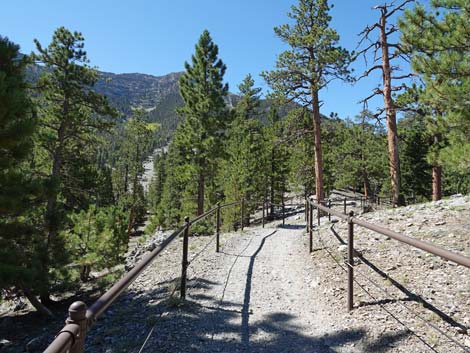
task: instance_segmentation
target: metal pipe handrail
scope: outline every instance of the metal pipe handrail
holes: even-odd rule
[[[96,319],[110,306],[113,302],[136,278],[142,271],[146,269],[159,253],[165,249],[172,241],[184,231],[185,227],[184,225],[175,231],[168,237],[156,248],[150,253],[144,256],[138,264],[117,282],[96,301],[92,305],[87,311],[87,318],[89,322],[90,327]]]
[[[217,210],[218,206],[215,207],[198,216],[194,219],[189,221],[189,225],[192,225],[197,223],[203,219],[207,217]]]
[[[343,213],[340,212],[332,209],[326,206],[322,205],[316,203],[310,199],[307,199],[310,205],[330,214],[339,218],[343,220],[347,221],[349,217]]]
[[[440,257],[466,267],[470,269],[470,258],[463,255],[458,254],[435,245],[429,242],[414,238],[398,233],[386,228],[352,217],[352,222],[356,224],[361,226],[409,245],[422,250]]]
[[[308,202],[313,206],[323,211],[334,215],[344,220],[348,220],[351,219],[351,222],[363,227],[394,239],[401,242],[435,255],[463,266],[470,268],[470,257],[458,254],[435,245],[429,242],[413,238],[393,231],[356,218],[357,217],[349,217],[336,211],[322,205],[316,203],[309,199]]]
[[[218,205],[192,220],[185,220],[185,224],[176,230],[151,252],[143,257],[136,266],[127,273],[87,309],[85,304],[81,302],[76,302],[69,308],[69,317],[66,324],[53,341],[46,349],[44,353],[68,353],[82,352],[85,337],[87,332],[95,322],[124,290],[130,286],[134,281],[174,239],[184,232],[187,232],[190,226],[207,217],[216,211],[226,207],[232,206],[243,202],[245,200],[241,200],[222,205]],[[72,313],[71,308],[77,303],[79,308],[76,313]],[[76,316],[79,320],[75,321],[71,320],[71,316]]]
[[[238,200],[240,201],[236,201],[222,205],[220,205],[220,209],[221,209],[232,206],[238,204],[242,202],[242,200]]]
[[[65,353],[69,351],[75,342],[75,337],[79,336],[80,328],[77,324],[68,324],[62,328],[62,329],[51,344],[47,347],[44,353]]]

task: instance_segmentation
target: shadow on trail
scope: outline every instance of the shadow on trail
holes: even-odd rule
[[[435,314],[444,321],[454,327],[464,330],[468,329],[466,326],[458,322],[453,318],[435,306],[418,294],[413,292],[381,269],[359,252],[355,252],[356,256],[361,260],[363,264],[367,266],[385,280],[386,280],[406,296],[406,298],[390,298],[369,302],[361,302],[358,306],[384,305],[383,304],[399,302],[416,302],[421,304],[424,308],[429,310]],[[330,229],[337,240],[343,245],[347,245],[347,243],[338,233],[332,225]]]
[[[287,224],[283,225],[279,225],[278,228],[290,230],[300,230],[305,228],[307,226],[300,224],[301,225],[295,224]]]
[[[247,273],[245,288],[244,297],[244,301],[242,309],[242,344],[248,348],[249,346],[249,337],[250,333],[249,322],[249,311],[251,295],[252,280],[253,270],[256,258],[256,257],[261,251],[264,246],[267,239],[272,236],[277,232],[275,231],[265,236],[264,236],[259,246],[255,252],[250,257],[250,261]]]

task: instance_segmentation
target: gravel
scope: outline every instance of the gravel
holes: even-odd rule
[[[216,254],[214,237],[194,236],[189,239],[190,262],[186,302],[179,300],[182,239],[178,238],[161,253],[158,258],[101,317],[87,336],[87,352],[148,352],[393,352],[466,352],[408,311],[412,310],[425,320],[470,350],[470,283],[468,270],[364,229],[355,228],[356,280],[372,297],[355,284],[354,311],[348,312],[346,308],[346,274],[334,260],[344,265],[348,248],[332,235],[331,227],[346,241],[347,225],[341,221],[333,223],[324,218],[314,233],[314,253],[308,254],[308,237],[305,232],[303,214],[295,214],[287,218],[285,228],[278,222],[271,222],[264,228],[257,226],[247,228],[243,231],[221,234],[221,252]],[[470,198],[460,195],[444,201],[362,214],[361,218],[411,236],[429,241],[470,257]],[[128,255],[127,268],[132,268],[144,254],[158,246],[169,233],[158,232],[144,244],[136,244]],[[380,291],[368,278],[387,292]],[[2,341],[1,348],[11,343]],[[30,349],[38,342],[31,342]]]

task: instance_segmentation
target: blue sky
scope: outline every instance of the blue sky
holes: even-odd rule
[[[226,78],[232,92],[237,92],[237,85],[248,72],[256,78],[256,84],[265,90],[269,89],[259,75],[260,71],[272,69],[278,54],[287,49],[274,34],[273,27],[288,22],[286,14],[295,0],[239,0],[235,1],[217,0],[135,0],[131,1],[113,0],[84,0],[78,1],[54,0],[26,0],[10,1],[2,0],[0,15],[0,34],[19,44],[24,52],[28,53],[34,50],[33,38],[37,38],[44,46],[49,43],[53,32],[59,25],[82,32],[85,38],[85,47],[92,64],[102,70],[116,73],[133,72],[160,75],[183,70],[185,60],[189,61],[199,35],[207,28],[218,46],[220,56],[227,66]],[[341,35],[341,45],[352,51],[356,48],[359,32],[377,19],[378,11],[371,10],[372,6],[379,4],[382,0],[334,0],[331,14],[333,19],[331,24]],[[356,116],[362,107],[357,101],[370,94],[371,89],[379,83],[380,77],[372,77],[353,86],[339,82],[332,83],[321,95],[323,102],[322,113],[328,116],[330,112],[336,112],[343,118]],[[365,71],[361,61],[353,65],[357,73]],[[382,101],[376,100],[371,106],[380,105]]]

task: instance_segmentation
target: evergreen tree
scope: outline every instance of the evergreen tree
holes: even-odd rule
[[[427,130],[431,134],[433,143],[428,155],[429,161],[432,166],[433,180],[433,200],[441,198],[441,177],[443,165],[449,169],[448,175],[455,173],[463,175],[470,166],[468,156],[470,152],[470,144],[467,137],[470,132],[470,120],[469,116],[470,104],[467,98],[470,87],[470,56],[469,52],[470,44],[470,30],[468,26],[470,19],[470,4],[464,0],[433,0],[430,9],[419,3],[412,11],[407,11],[399,23],[402,34],[402,40],[404,48],[411,56],[413,69],[421,78],[425,86],[417,92],[419,107],[427,118]]]
[[[179,81],[180,93],[183,99],[184,105],[179,109],[179,113],[183,115],[185,120],[178,128],[173,141],[175,148],[179,150],[185,161],[191,165],[190,170],[196,174],[190,177],[196,177],[196,190],[191,189],[194,183],[190,183],[187,190],[188,196],[197,194],[197,202],[196,215],[204,213],[204,204],[207,197],[206,186],[213,186],[215,178],[215,162],[223,154],[222,143],[228,121],[228,115],[224,99],[228,91],[228,85],[223,83],[223,77],[227,67],[218,57],[218,47],[213,42],[209,33],[206,29],[198,40],[191,63],[185,63],[185,71]]]
[[[404,194],[408,196],[412,196],[419,201],[424,201],[430,199],[431,195],[429,186],[432,180],[431,171],[431,167],[428,161],[427,157],[429,153],[430,145],[430,137],[425,119],[422,115],[414,113],[410,113],[398,122],[398,129],[400,144],[400,149],[402,172],[402,186]]]
[[[289,172],[289,167],[288,163],[289,159],[289,153],[288,148],[284,140],[284,121],[281,120],[276,106],[271,106],[268,115],[268,124],[264,129],[266,144],[267,161],[266,166],[267,181],[266,186],[271,204],[270,213],[272,218],[274,215],[274,204],[282,204],[284,201],[284,197],[287,190],[287,183]]]
[[[306,197],[314,192],[315,188],[314,153],[314,145],[310,142],[313,138],[313,121],[310,117],[309,112],[303,108],[298,108],[288,113],[286,120],[285,144],[289,145],[289,174],[288,181],[293,187],[293,191],[301,193]]]
[[[66,238],[65,244],[73,262],[81,266],[80,275],[80,279],[85,282],[89,280],[89,276],[92,269],[97,271],[113,267],[123,262],[123,255],[127,249],[127,229],[128,221],[126,213],[118,206],[111,206],[98,208],[93,204],[89,208],[78,213],[74,213],[69,216],[72,227],[60,235]]]
[[[357,117],[358,123],[346,120],[338,122],[335,126],[335,130],[341,130],[341,143],[331,149],[335,155],[331,164],[335,166],[335,174],[337,177],[333,185],[338,188],[352,187],[357,190],[362,190],[365,196],[373,198],[379,192],[384,189],[387,173],[386,172],[387,161],[385,133],[382,126],[373,124],[369,121],[374,117],[370,111],[364,111]],[[386,186],[385,190],[390,190]]]
[[[8,291],[12,290],[16,293],[21,290],[36,308],[42,312],[51,315],[50,311],[39,303],[31,291],[40,285],[40,275],[41,270],[38,264],[38,232],[31,220],[36,204],[40,202],[41,190],[40,182],[32,175],[28,161],[33,153],[33,134],[37,126],[35,108],[28,96],[24,75],[25,68],[30,59],[19,54],[19,46],[11,42],[6,38],[0,36],[0,191],[0,289]]]
[[[71,206],[66,204],[70,199],[71,190],[75,189],[74,183],[76,179],[66,173],[76,169],[72,166],[77,158],[84,162],[88,159],[84,155],[99,143],[96,139],[97,132],[112,126],[116,112],[109,106],[105,97],[95,93],[92,89],[98,78],[97,71],[89,67],[82,36],[78,31],[73,33],[62,27],[55,31],[50,45],[45,48],[35,39],[38,54],[33,57],[45,66],[44,73],[38,84],[40,96],[38,100],[40,105],[39,120],[38,148],[35,153],[35,164],[40,167],[39,173],[48,176],[48,189],[44,215],[44,225],[45,237],[41,263],[43,286],[40,291],[42,301],[48,302],[52,271],[50,267],[59,266],[61,261],[65,261],[63,249],[63,240],[57,236],[64,226],[66,211]],[[95,164],[95,160],[89,162]]]
[[[323,162],[321,142],[321,121],[319,92],[324,88],[334,79],[349,79],[348,65],[350,60],[350,53],[338,45],[339,37],[337,32],[328,25],[332,17],[328,14],[330,8],[327,0],[300,0],[298,6],[292,6],[292,11],[287,15],[294,21],[294,25],[286,24],[275,28],[275,32],[280,39],[292,48],[280,54],[276,64],[276,70],[262,74],[270,86],[277,92],[288,99],[311,107],[313,117],[316,190],[317,201],[322,202],[324,197],[323,182]]]
[[[149,206],[153,214],[151,221],[151,226],[149,229],[153,232],[157,226],[164,224],[164,215],[162,211],[164,204],[162,207],[162,202],[164,186],[166,179],[166,158],[167,154],[164,152],[159,153],[154,156],[154,175],[151,181],[148,194],[148,200]]]
[[[122,144],[117,152],[120,157],[116,164],[114,175],[114,181],[116,185],[116,189],[121,191],[116,200],[129,212],[128,227],[128,235],[130,235],[134,226],[143,219],[146,209],[146,204],[143,187],[141,183],[141,179],[144,172],[143,165],[159,124],[153,123],[148,123],[145,114],[144,110],[136,110],[128,121],[124,125],[124,129],[122,139]]]
[[[262,199],[266,186],[266,149],[264,137],[260,122],[256,118],[258,114],[260,88],[254,88],[254,82],[251,75],[247,75],[243,82],[238,86],[241,98],[235,109],[236,116],[228,132],[228,140],[226,144],[226,160],[221,163],[221,182],[225,198],[227,202],[237,201],[243,198],[247,201],[245,208],[245,215],[248,216],[257,206],[256,202]],[[238,207],[225,210],[224,222],[231,226],[240,225],[240,216]]]

